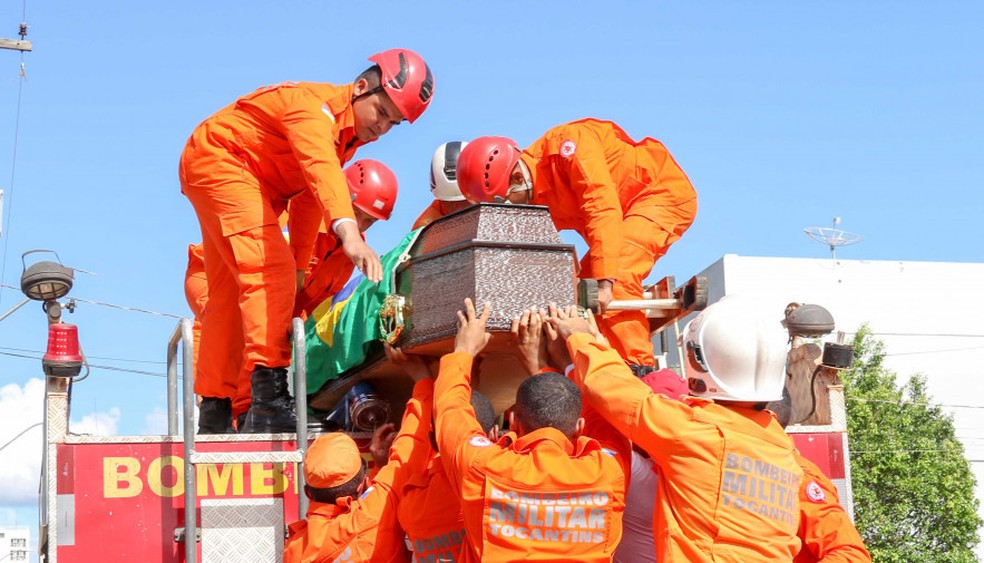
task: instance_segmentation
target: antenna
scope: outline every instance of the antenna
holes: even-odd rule
[[[838,229],[837,227],[841,222],[841,217],[833,217],[832,228],[818,227],[805,228],[804,231],[810,238],[818,242],[824,243],[829,246],[831,253],[831,258],[836,260],[836,248],[840,246],[844,246],[861,242],[863,239],[860,235]]]

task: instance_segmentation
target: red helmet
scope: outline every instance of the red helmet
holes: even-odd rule
[[[370,159],[362,159],[353,163],[344,170],[354,207],[377,219],[386,220],[390,217],[398,194],[398,185],[396,176],[387,166],[380,162]]]
[[[504,198],[508,195],[510,175],[519,159],[521,153],[515,141],[506,137],[484,136],[470,142],[461,150],[457,165],[457,181],[463,195],[472,203],[491,202],[497,198]]]
[[[434,89],[433,75],[424,60],[416,53],[407,49],[390,49],[371,56],[369,60],[379,66],[381,73],[381,86],[386,92],[405,118],[412,123],[422,114],[431,101]]]

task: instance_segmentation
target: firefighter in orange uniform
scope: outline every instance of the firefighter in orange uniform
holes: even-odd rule
[[[410,478],[402,489],[397,491],[399,498],[397,510],[398,521],[405,532],[416,563],[436,562],[453,563],[461,560],[460,554],[465,536],[464,524],[458,492],[453,488],[449,480],[436,444],[436,437],[432,429],[430,435],[432,448],[428,451],[407,452],[405,448],[390,450],[390,458],[406,464],[409,455],[425,453],[428,459],[425,471]],[[488,398],[477,390],[472,390],[470,404],[479,424],[490,440],[495,441],[499,438],[494,409]],[[388,359],[413,377],[430,376],[430,370],[421,358],[391,348],[386,345]]]
[[[870,563],[872,560],[859,533],[839,501],[838,494],[835,486],[814,463],[803,457],[797,452],[796,457],[804,473],[803,482],[800,491],[800,519],[798,535],[802,542],[801,549],[793,563]]]
[[[457,182],[456,175],[457,163],[461,150],[467,143],[460,141],[453,141],[439,145],[432,157],[430,181],[430,189],[435,199],[421,214],[413,224],[412,231],[421,228],[440,218],[465,208],[471,205],[462,194]]]
[[[186,299],[194,318],[193,331],[193,352],[195,365],[197,365],[200,340],[201,322],[208,299],[208,285],[205,272],[203,247],[201,243],[188,245],[188,262],[184,286]]]
[[[398,193],[398,184],[395,174],[381,162],[369,159],[362,159],[351,164],[344,171],[352,200],[353,210],[360,233],[364,232],[378,220],[387,220],[391,215]],[[341,289],[352,274],[354,265],[341,249],[340,239],[333,233],[329,233],[322,225],[303,286],[296,297],[293,316],[309,315],[318,304]],[[201,328],[201,322],[208,299],[208,283],[204,268],[202,245],[189,245],[189,258],[185,282],[186,297],[195,319],[193,331],[195,362],[197,367]],[[230,421],[228,416],[214,415],[209,409],[224,408],[223,402],[207,401],[200,406],[199,433],[228,433],[233,430],[226,426]],[[241,370],[241,378],[231,405],[232,419],[237,420],[237,427],[241,429],[250,403],[250,381]],[[287,215],[279,217],[285,239],[290,240],[286,229]],[[217,421],[220,426],[209,426]]]
[[[615,351],[595,341],[581,318],[559,315],[549,319],[566,339],[576,367],[570,373],[592,407],[655,460],[658,479],[654,526],[658,561],[792,561],[801,546],[797,533],[800,509],[799,494],[803,473],[795,458],[794,446],[765,404],[780,397],[785,378],[786,336],[779,323],[760,319],[755,307],[739,297],[726,297],[698,314],[685,328],[682,338],[687,354],[684,365],[692,395],[677,402],[657,394],[631,374]]]
[[[311,258],[318,229],[322,222],[341,239],[343,251],[372,282],[381,279],[381,263],[359,234],[342,168],[360,146],[373,141],[404,119],[414,122],[430,103],[434,86],[432,74],[420,56],[405,49],[392,49],[369,58],[373,65],[348,86],[303,82],[265,87],[243,97],[200,123],[182,151],[179,171],[182,190],[194,207],[202,229],[206,273],[209,285],[209,303],[203,320],[202,344],[195,389],[204,403],[219,402],[223,407],[206,411],[225,417],[230,399],[235,396],[241,370],[251,381],[251,409],[246,418],[245,431],[258,432],[292,431],[296,420],[286,381],[291,351],[288,335],[295,294]],[[290,244],[283,240],[276,218],[289,207]],[[243,342],[243,358],[236,358],[237,342]]]
[[[317,306],[330,296],[341,290],[350,278],[355,266],[342,251],[342,243],[338,236],[322,228],[318,236],[310,265],[302,286],[296,297],[293,316],[310,315]],[[352,204],[360,233],[364,233],[378,220],[388,220],[392,214],[398,194],[398,183],[395,174],[383,163],[369,159],[362,159],[345,168],[345,174],[352,199]]]
[[[487,438],[476,421],[469,402],[472,362],[491,337],[486,331],[489,309],[487,304],[479,317],[471,301],[465,300],[466,313],[459,313],[459,329],[453,353],[443,356],[435,389],[437,440],[449,479],[461,498],[466,534],[460,561],[579,561],[587,563],[609,561],[621,535],[621,516],[624,506],[629,445],[589,409],[583,419],[580,392],[560,373],[543,373],[526,379],[517,389],[515,406],[509,417],[511,430],[495,444]]]
[[[574,229],[586,240],[589,249],[581,264],[580,277],[598,279],[600,305],[603,312],[612,299],[642,299],[642,283],[660,257],[691,226],[697,211],[697,196],[689,180],[661,142],[648,137],[636,143],[615,123],[594,119],[584,119],[555,127],[522,152],[513,140],[502,137],[479,137],[463,149],[458,166],[458,181],[465,196],[472,201],[527,203],[547,206],[557,230]],[[620,311],[607,314],[599,321],[602,332],[639,377],[655,369],[648,322],[642,311]]]
[[[434,382],[426,372],[411,374],[415,381],[411,398],[406,407],[399,433],[393,441],[392,450],[403,452],[401,456],[391,457],[389,463],[379,471],[367,489],[366,468],[355,442],[346,434],[339,432],[321,435],[310,447],[305,457],[305,492],[311,500],[306,520],[291,524],[284,554],[284,563],[345,561],[383,563],[407,560],[404,536],[397,522],[398,491],[402,489],[410,479],[424,471],[427,459],[429,421],[432,415]]]

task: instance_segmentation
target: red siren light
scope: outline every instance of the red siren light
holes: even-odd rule
[[[42,365],[44,373],[49,376],[62,377],[76,377],[81,371],[83,360],[80,350],[78,335],[78,327],[72,324],[64,323],[57,323],[49,325],[47,352],[42,359]]]

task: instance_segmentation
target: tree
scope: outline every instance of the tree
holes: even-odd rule
[[[933,404],[927,392],[925,376],[917,375],[901,386],[896,383],[896,374],[884,368],[884,344],[873,337],[869,328],[863,325],[854,338],[855,360],[851,369],[843,373],[847,402],[848,429],[851,440],[851,461],[856,523],[875,562],[976,562],[973,550],[978,542],[982,521],[977,513],[979,504],[974,495],[975,479],[961,443],[956,439],[952,416]]]

